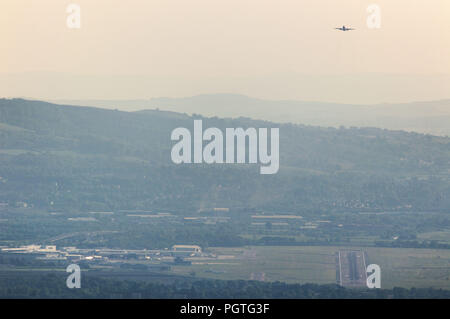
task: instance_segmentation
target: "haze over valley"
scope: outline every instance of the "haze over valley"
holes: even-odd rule
[[[391,103],[367,105],[314,102],[287,100],[269,100],[253,98],[244,95],[232,94],[206,94],[183,98],[162,98],[127,100],[54,100],[54,102],[65,104],[93,106],[111,109],[132,110],[157,109],[190,114],[198,114],[209,117],[228,117],[232,118],[243,117],[285,123],[293,123],[329,127],[372,127],[417,132],[435,135],[450,135],[450,100],[428,101],[395,104]]]

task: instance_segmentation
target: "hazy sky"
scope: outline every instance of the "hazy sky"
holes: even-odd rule
[[[204,93],[227,92],[247,94],[257,97],[370,103],[430,99],[450,98],[450,47],[450,1],[446,0],[238,0],[80,0],[73,1],[54,0],[2,0],[0,7],[0,96],[26,96],[40,98],[143,98],[158,96],[184,96]],[[66,25],[66,6],[75,2],[81,6],[81,29],[69,29]],[[366,24],[368,4],[377,3],[381,9],[381,29],[369,29]],[[340,32],[332,28],[344,25],[358,29],[350,32]],[[406,87],[400,87],[407,78]],[[354,93],[355,84],[359,91]]]

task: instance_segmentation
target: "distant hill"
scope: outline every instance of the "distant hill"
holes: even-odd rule
[[[71,106],[19,99],[0,99],[0,201],[13,205],[20,202],[47,209],[103,210],[116,209],[146,209],[156,207],[179,210],[195,210],[205,207],[290,211],[364,210],[447,210],[450,206],[450,138],[372,128],[337,129],[259,121],[246,118],[227,119],[203,117],[204,127],[280,127],[280,169],[278,174],[267,176],[259,175],[259,165],[176,165],[171,162],[170,151],[173,144],[169,135],[175,127],[192,127],[194,117],[186,114],[155,110],[136,112],[126,112],[89,107]]]
[[[95,106],[109,108],[120,108],[124,107],[136,110],[151,108],[191,114],[195,113],[207,116],[230,117],[247,117],[285,123],[289,122],[310,125],[340,127],[338,126],[355,127],[374,127],[398,130],[412,131],[437,135],[445,135],[450,136],[450,100],[416,102],[412,103],[396,104],[359,105],[283,100],[266,100],[251,98],[243,95],[229,94],[212,94],[181,98],[156,98],[148,100],[74,100],[56,101],[59,103]]]

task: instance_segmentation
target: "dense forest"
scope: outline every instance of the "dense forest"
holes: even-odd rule
[[[204,298],[211,299],[221,298],[226,299],[269,298],[276,299],[280,298],[287,299],[309,299],[318,298],[322,299],[339,298],[430,298],[436,299],[441,298],[450,298],[450,291],[437,289],[413,289],[395,288],[391,290],[383,289],[348,289],[335,285],[297,284],[289,284],[278,282],[267,283],[255,281],[242,281],[199,280],[191,282],[178,282],[167,284],[118,280],[90,277],[82,280],[82,287],[78,289],[68,289],[65,284],[66,277],[64,275],[48,274],[47,275],[16,277],[0,277],[0,298],[125,298],[200,299]]]

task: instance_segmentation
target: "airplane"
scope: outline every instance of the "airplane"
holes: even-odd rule
[[[341,31],[347,31],[356,30],[352,28],[347,28],[345,25],[340,28],[334,28]]]

